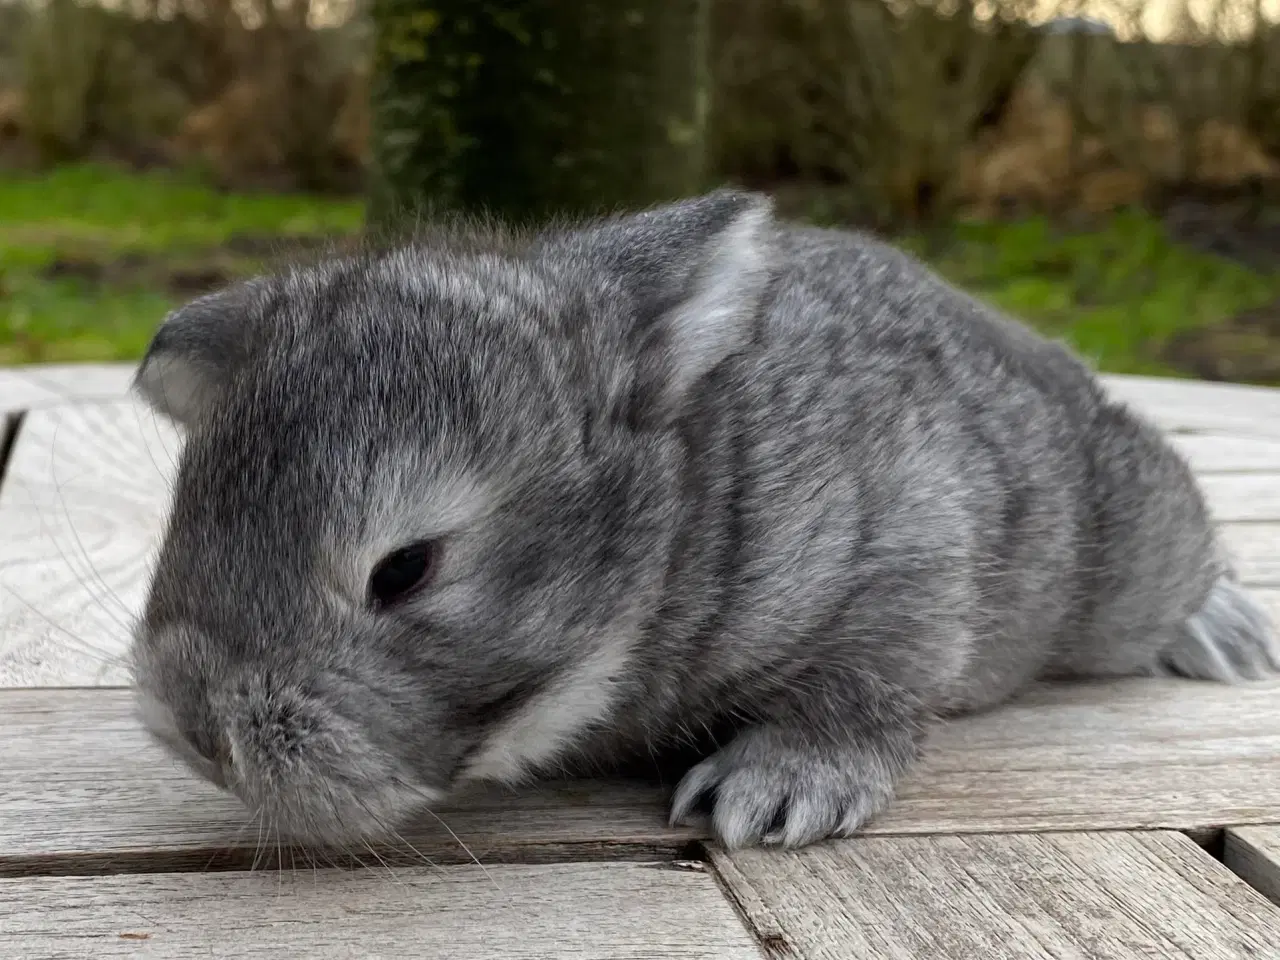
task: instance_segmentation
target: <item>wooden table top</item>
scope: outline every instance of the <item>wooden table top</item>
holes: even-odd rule
[[[317,863],[261,834],[237,803],[186,773],[149,741],[133,718],[123,661],[130,621],[142,602],[181,438],[126,395],[131,368],[107,365],[0,369],[0,957],[27,960],[91,957],[226,957],[664,960],[761,958],[975,960],[990,958],[1280,958],[1280,683],[1235,688],[1188,681],[1132,681],[1037,689],[1004,708],[940,728],[892,808],[859,837],[795,852],[718,850],[702,828],[667,828],[664,791],[643,784],[591,782],[476,793],[408,834],[404,851],[357,850],[340,863]],[[1280,619],[1280,391],[1142,378],[1108,378],[1111,389],[1164,426],[1195,467],[1242,573]]]

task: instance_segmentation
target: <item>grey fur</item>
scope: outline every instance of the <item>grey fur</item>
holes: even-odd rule
[[[932,722],[1001,702],[1036,678],[1177,674],[1221,680],[1268,675],[1280,668],[1274,631],[1224,563],[1193,476],[1158,432],[1107,398],[1090,371],[1068,352],[978,304],[905,255],[867,236],[780,224],[760,195],[725,191],[637,214],[518,238],[444,233],[397,250],[327,261],[258,280],[174,313],[139,369],[138,389],[187,428],[171,518],[133,650],[139,702],[150,729],[196,769],[297,835],[346,842],[397,827],[468,780],[588,771],[688,748],[694,761],[673,796],[672,819],[683,820],[707,799],[716,833],[731,846],[767,841],[793,846],[854,831],[886,806]],[[366,605],[367,578],[379,558],[411,541],[440,536],[445,543],[435,582],[403,605],[377,614]]]

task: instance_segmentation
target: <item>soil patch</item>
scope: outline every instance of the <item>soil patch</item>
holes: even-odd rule
[[[1201,379],[1228,382],[1241,382],[1280,387],[1280,298],[1264,306],[1243,312],[1223,323],[1209,328],[1184,331],[1170,340],[1163,352],[1163,359],[1176,367]]]
[[[1222,257],[1260,271],[1280,271],[1280,208],[1252,209],[1238,205],[1221,205],[1189,200],[1173,204],[1165,213],[1163,218],[1170,236],[1174,241],[1205,253]]]
[[[1185,194],[1171,200],[1164,209],[1163,218],[1172,239],[1189,247],[1233,261],[1260,272],[1280,272],[1280,202],[1272,191],[1255,184],[1253,189],[1232,191],[1230,195]],[[1183,331],[1172,338],[1161,350],[1161,359],[1182,371],[1205,380],[1280,385],[1280,298],[1264,305],[1240,313],[1212,327]]]
[[[92,288],[113,288],[162,290],[178,296],[196,295],[224,285],[243,272],[225,257],[214,255],[205,260],[190,259],[181,263],[173,263],[161,256],[150,256],[143,254],[128,254],[104,260],[77,256],[60,256],[47,265],[40,273],[47,280],[71,280]]]
[[[221,287],[239,278],[266,269],[271,265],[328,251],[341,251],[353,242],[353,238],[328,236],[293,236],[242,234],[233,236],[217,248],[178,256],[132,252],[104,259],[78,255],[63,255],[48,264],[40,273],[45,279],[78,281],[86,286],[162,290],[179,297],[195,296]]]
[[[357,238],[345,235],[297,235],[287,236],[267,234],[235,234],[228,238],[221,248],[230,253],[242,257],[268,260],[347,249],[357,242]]]

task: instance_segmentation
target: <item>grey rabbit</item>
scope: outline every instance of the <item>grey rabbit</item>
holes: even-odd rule
[[[1154,427],[1109,398],[1091,370],[1068,350],[982,305],[894,246],[864,234],[787,223],[764,194],[728,188],[641,211],[517,230],[441,226],[402,246],[337,255],[229,286],[172,312],[157,332],[134,381],[141,396],[185,433],[164,539],[131,650],[140,716],[177,756],[294,836],[327,843],[388,836],[470,783],[603,771],[650,757],[689,755],[669,806],[673,824],[708,811],[714,835],[729,848],[762,843],[793,847],[852,833],[885,808],[933,724],[1002,702],[1035,680],[1165,674],[1235,683],[1280,672],[1280,643],[1262,607],[1239,585],[1187,465]]]

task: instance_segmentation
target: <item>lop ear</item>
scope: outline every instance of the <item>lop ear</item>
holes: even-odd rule
[[[603,269],[627,290],[638,310],[631,336],[638,363],[637,412],[642,423],[666,423],[679,414],[696,384],[729,356],[749,345],[755,333],[759,311],[774,275],[776,223],[771,199],[761,193],[722,190],[608,221],[574,234],[573,253]]]
[[[247,352],[246,335],[257,308],[252,284],[240,283],[194,300],[170,313],[157,330],[134,377],[133,388],[151,408],[184,428],[190,428],[217,398]]]

